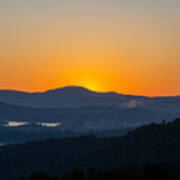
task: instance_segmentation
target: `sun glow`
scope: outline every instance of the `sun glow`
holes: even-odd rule
[[[66,1],[21,1],[15,0],[10,2],[0,0],[0,23],[3,28],[0,28],[0,89],[12,89],[30,92],[43,92],[48,90],[72,85],[77,86],[82,86],[94,91],[103,92],[113,91],[124,94],[146,95],[151,96],[180,95],[180,89],[180,53],[179,49],[180,45],[180,38],[179,34],[180,24],[180,13],[179,9],[180,5],[177,0],[170,0],[166,3],[153,1],[150,7],[148,1],[142,3],[135,0],[131,3],[120,2],[114,3],[108,0],[102,1],[77,1],[72,0]]]
[[[88,81],[88,80],[84,82],[83,81],[82,86],[90,90],[95,91],[101,91],[101,89],[97,83],[93,81]]]

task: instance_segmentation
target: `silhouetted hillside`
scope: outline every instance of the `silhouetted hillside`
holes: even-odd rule
[[[106,170],[112,168],[123,168],[141,166],[147,163],[163,163],[176,162],[180,161],[180,120],[178,119],[171,123],[153,124],[141,127],[125,136],[124,137],[108,138],[101,139],[94,136],[87,136],[76,138],[70,138],[54,139],[25,144],[23,145],[16,145],[0,148],[0,177],[5,178],[15,176],[28,175],[38,170],[44,171],[51,175],[61,175],[76,168],[98,167],[102,170]],[[176,167],[169,167],[179,173],[179,164],[176,163]]]
[[[149,110],[158,111],[166,113],[180,113],[180,96],[168,97],[156,97],[152,98],[143,96],[125,95],[116,93],[114,92],[110,92],[104,93],[91,91],[85,88],[76,86],[70,86],[51,90],[44,92],[30,93],[10,90],[0,90],[0,102],[21,106],[44,108],[69,108],[76,107],[99,106],[113,106],[117,108],[126,109],[134,107],[142,107]]]
[[[135,170],[124,171],[121,169],[113,169],[103,172],[95,167],[86,169],[76,169],[62,177],[55,176],[51,176],[43,172],[36,172],[32,174],[28,177],[17,178],[16,180],[179,180],[180,176],[174,174],[169,168],[165,168],[165,167],[159,164],[149,164],[142,167],[134,169]]]
[[[0,101],[5,103],[23,106],[33,107],[48,108],[76,107],[89,106],[110,105],[119,105],[119,104],[127,101],[132,99],[133,97],[135,98],[139,98],[144,99],[144,97],[129,96],[118,94],[113,92],[103,93],[94,92],[82,87],[72,86],[68,86],[70,87],[66,87],[53,90],[49,90],[45,92],[37,93],[30,93],[15,91],[8,90],[8,91],[4,90],[0,90]]]

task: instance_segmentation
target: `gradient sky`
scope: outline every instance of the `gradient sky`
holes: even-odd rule
[[[136,94],[153,96],[160,95],[175,95],[180,94],[180,0],[73,0],[0,0],[0,89],[14,89],[28,91],[42,91],[68,85],[77,85],[84,86],[93,90],[102,91],[115,91],[127,94]]]

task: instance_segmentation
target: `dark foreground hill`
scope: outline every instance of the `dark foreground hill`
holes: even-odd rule
[[[19,177],[15,179],[18,180],[180,180],[180,176],[174,173],[167,167],[161,164],[148,164],[141,167],[136,168],[131,170],[113,169],[106,171],[102,171],[94,167],[86,169],[76,169],[71,172],[67,173],[65,176],[61,177],[55,176],[51,176],[47,174],[44,172],[36,172],[27,177]]]
[[[106,170],[112,168],[122,168],[140,166],[147,163],[153,163],[157,162],[164,163],[175,162],[180,161],[180,120],[176,120],[171,123],[153,124],[141,127],[134,131],[123,137],[107,138],[102,139],[91,136],[75,138],[70,138],[54,139],[19,145],[13,145],[0,148],[0,177],[5,180],[11,177],[15,177],[24,175],[28,175],[35,171],[40,170],[47,172],[48,174],[59,175],[59,176],[76,168],[98,167],[102,170]],[[171,169],[180,172],[176,163],[176,168],[171,165]]]

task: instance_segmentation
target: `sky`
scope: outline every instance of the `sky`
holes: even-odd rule
[[[152,96],[180,95],[180,0],[76,0],[0,0],[0,89],[13,89],[31,92],[40,91],[71,85],[83,86],[92,90],[105,92],[106,91],[114,91],[125,94],[132,94]]]

